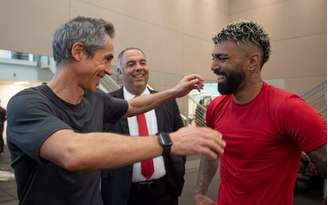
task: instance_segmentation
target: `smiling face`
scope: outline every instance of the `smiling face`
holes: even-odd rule
[[[147,62],[144,55],[140,50],[133,48],[134,49],[129,49],[125,51],[122,55],[120,62],[120,67],[122,74],[124,86],[126,87],[128,91],[135,95],[139,95],[143,92],[147,85],[149,77],[149,72],[147,64]]]
[[[100,82],[101,78],[103,78],[106,74],[111,76],[112,72],[113,47],[113,43],[112,40],[109,36],[107,40],[106,39],[105,47],[100,49],[97,49],[93,57],[88,57],[85,53],[81,55],[81,59],[76,69],[77,70],[76,74],[79,80],[79,85],[82,89],[90,91],[95,91]]]
[[[212,56],[213,59],[211,69],[217,76],[218,86],[218,90],[222,95],[226,95],[235,94],[242,89],[245,84],[246,75],[245,71],[247,58],[246,53],[242,51],[242,49],[237,46],[234,42],[228,41],[224,41],[224,42],[216,44],[213,51]]]

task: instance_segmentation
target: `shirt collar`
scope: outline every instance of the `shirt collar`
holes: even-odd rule
[[[125,101],[126,100],[130,100],[136,97],[137,96],[133,94],[128,91],[124,85],[123,87],[123,92]],[[148,86],[146,86],[146,88],[144,90],[141,94],[141,95],[145,95],[150,94],[150,92],[148,88]]]

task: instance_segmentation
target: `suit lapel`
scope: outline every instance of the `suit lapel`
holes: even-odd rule
[[[120,124],[122,131],[122,133],[127,134],[129,134],[129,128],[128,124],[127,119],[122,119],[120,120]]]
[[[155,114],[157,119],[155,120],[157,120],[158,132],[159,132],[163,131],[164,127],[165,116],[163,112],[164,112],[163,106],[157,106],[159,107],[155,108]],[[151,94],[154,93],[155,93],[157,92],[148,88]]]
[[[129,134],[129,129],[128,122],[126,118],[121,118],[119,122],[122,132],[122,134]],[[121,88],[111,93],[112,96],[117,98],[124,99],[123,88],[122,86]]]
[[[163,127],[165,118],[163,115],[163,108],[161,107],[159,107],[155,109],[156,119],[157,117],[156,121],[157,119],[158,132],[159,132],[163,131],[164,127],[164,125]]]

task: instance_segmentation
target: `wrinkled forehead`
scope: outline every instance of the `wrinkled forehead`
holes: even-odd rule
[[[144,55],[140,50],[136,49],[130,49],[126,51],[125,51],[122,56],[122,63],[124,64],[130,61],[136,61],[145,60],[145,56]]]

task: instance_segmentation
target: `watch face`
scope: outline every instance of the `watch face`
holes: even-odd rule
[[[165,133],[160,133],[161,137],[160,138],[162,141],[163,146],[171,146],[172,144],[172,142],[170,138],[169,134]]]
[[[168,133],[160,133],[159,136],[159,142],[160,144],[163,148],[163,155],[167,155],[170,154],[172,143],[172,142]]]

